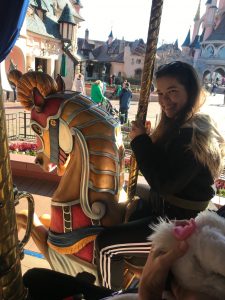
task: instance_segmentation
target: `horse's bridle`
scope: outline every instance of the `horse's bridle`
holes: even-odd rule
[[[50,148],[50,161],[53,163],[57,165],[59,161],[59,119],[51,119],[49,122],[49,130]]]

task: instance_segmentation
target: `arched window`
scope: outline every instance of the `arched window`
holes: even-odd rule
[[[219,58],[223,58],[224,60],[225,56],[225,46],[224,46],[220,48],[218,52],[218,56]]]
[[[207,47],[204,52],[204,57],[212,57],[214,54],[214,47],[210,45],[210,46]]]

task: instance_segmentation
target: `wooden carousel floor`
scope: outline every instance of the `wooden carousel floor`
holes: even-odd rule
[[[58,185],[58,183],[53,181],[49,181],[38,179],[18,176],[14,176],[13,179],[13,183],[17,186],[18,190],[22,191],[21,190],[29,192],[33,194],[36,194],[47,197],[51,197],[53,193],[56,189]]]

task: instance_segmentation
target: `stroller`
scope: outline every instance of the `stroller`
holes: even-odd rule
[[[115,89],[111,94],[109,97],[109,99],[118,99],[119,97],[119,95],[122,89],[122,86],[120,85],[116,85]]]
[[[119,118],[119,112],[115,107],[114,109],[109,99],[105,98],[101,103],[101,108],[107,112],[115,118]]]

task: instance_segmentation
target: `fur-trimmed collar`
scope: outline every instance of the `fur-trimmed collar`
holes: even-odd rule
[[[225,143],[224,139],[218,130],[216,125],[209,115],[197,113],[183,125],[183,128],[189,127],[193,128],[193,134],[191,144],[187,146],[194,154],[197,161],[206,166],[207,166],[212,175],[214,179],[218,178],[222,171],[224,166],[225,147]]]

